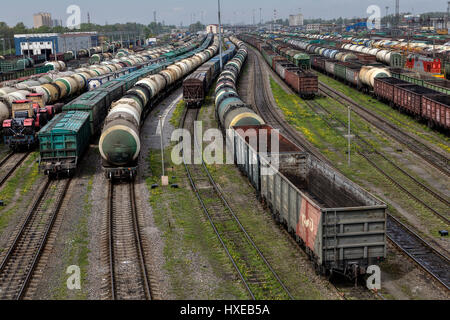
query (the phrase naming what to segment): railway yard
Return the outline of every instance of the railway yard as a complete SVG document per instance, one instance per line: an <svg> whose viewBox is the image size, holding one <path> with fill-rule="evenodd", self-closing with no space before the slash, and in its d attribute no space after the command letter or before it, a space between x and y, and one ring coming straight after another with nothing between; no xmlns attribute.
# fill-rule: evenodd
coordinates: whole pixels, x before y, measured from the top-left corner
<svg viewBox="0 0 450 320"><path fill-rule="evenodd" d="M350 33L312 32L258 27L231 28L219 34L212 32L187 33L156 45L130 44L130 50L114 40L97 47L59 55L51 64L41 55L22 60L31 66L0 74L0 300L253 300L258 301L287 300L450 300L450 165L450 80L411 71L408 59L402 63L401 50L438 50L425 41L415 47L408 41L385 35L362 38ZM441 43L438 58L450 53L450 47Z"/></svg>

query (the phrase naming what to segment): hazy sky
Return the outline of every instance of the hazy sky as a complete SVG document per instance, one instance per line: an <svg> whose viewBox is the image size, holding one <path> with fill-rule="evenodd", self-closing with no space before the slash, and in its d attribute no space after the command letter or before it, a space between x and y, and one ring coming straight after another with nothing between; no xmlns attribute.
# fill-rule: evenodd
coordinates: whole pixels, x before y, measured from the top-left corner
<svg viewBox="0 0 450 320"><path fill-rule="evenodd" d="M137 22L147 24L153 20L153 10L157 11L158 21L163 21L167 24L191 24L191 15L195 14L195 21L201 20L202 10L205 23L215 23L217 19L217 0L191 0L187 1L173 0L85 0L15 0L3 1L0 13L0 21L5 21L9 25L13 25L22 20L28 27L33 25L33 13L43 11L51 13L53 19L62 19L64 25L67 18L66 10L69 5L74 4L80 6L82 13L82 22L87 22L87 13L90 13L92 22L100 24L107 24L130 22ZM383 16L386 11L385 6L390 6L389 13L395 12L395 0L244 0L222 0L223 19L224 23L237 23L242 22L251 23L253 19L253 9L256 9L255 18L259 22L259 8L262 8L263 20L273 19L273 9L277 9L278 18L287 18L288 14L298 13L300 8L306 18L315 17L329 18L340 17L368 16L366 12L369 5L379 5ZM447 0L400 0L400 8L403 13L407 11L418 13L433 11L447 11Z"/></svg>

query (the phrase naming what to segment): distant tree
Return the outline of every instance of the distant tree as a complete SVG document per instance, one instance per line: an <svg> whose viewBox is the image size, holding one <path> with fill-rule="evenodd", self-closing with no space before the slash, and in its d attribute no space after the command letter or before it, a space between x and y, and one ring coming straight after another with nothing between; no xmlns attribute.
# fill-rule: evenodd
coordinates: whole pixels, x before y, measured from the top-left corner
<svg viewBox="0 0 450 320"><path fill-rule="evenodd" d="M206 26L202 24L202 23L198 21L197 23L193 24L192 23L189 27L189 31L192 33L196 33L200 31L204 31L206 28Z"/></svg>
<svg viewBox="0 0 450 320"><path fill-rule="evenodd" d="M17 23L15 27L13 28L14 34L22 34L27 33L28 29L27 28L24 24L25 23L19 22L21 23Z"/></svg>

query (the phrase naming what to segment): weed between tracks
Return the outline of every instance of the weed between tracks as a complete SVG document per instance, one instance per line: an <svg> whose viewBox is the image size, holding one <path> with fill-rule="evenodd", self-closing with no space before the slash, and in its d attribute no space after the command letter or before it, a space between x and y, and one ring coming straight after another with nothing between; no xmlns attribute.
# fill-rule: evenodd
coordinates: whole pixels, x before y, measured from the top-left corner
<svg viewBox="0 0 450 320"><path fill-rule="evenodd" d="M163 234L164 244L165 268L170 278L173 298L180 300L203 299L215 300L226 299L248 299L247 293L237 277L231 264L209 223L206 219L195 195L192 191L187 180L184 166L174 166L171 161L171 147L165 150L166 168L171 184L179 184L179 190L170 187L151 189L152 185L159 184L162 171L161 164L161 155L159 151L153 150L147 160L147 164L151 169L153 176L146 179L150 194L150 201L156 224ZM178 123L182 113L184 104L180 103L177 108L181 113L176 112L172 123ZM180 115L179 119L176 114Z"/></svg>
<svg viewBox="0 0 450 320"><path fill-rule="evenodd" d="M7 227L13 215L19 211L23 213L24 209L20 210L21 205L28 206L28 202L23 204L24 201L31 201L28 196L29 196L33 186L39 178L38 167L36 161L40 153L32 153L26 161L22 165L5 184L0 194L0 200L5 201L5 207L0 207L0 234Z"/></svg>
<svg viewBox="0 0 450 320"><path fill-rule="evenodd" d="M331 116L326 114L320 116L310 109L308 105L296 95L289 95L271 78L272 92L278 105L283 112L287 121L300 132L314 145L342 172L349 178L373 192L378 194L388 204L390 212L405 222L409 221L399 211L411 212L420 219L422 225L428 230L424 235L439 238L439 230L448 229L447 225L421 205L406 197L386 178L368 163L363 157L356 153L357 145L352 144L352 163L350 168L347 163L347 156L348 141L341 134L346 134L346 128L342 128L341 132L329 127L324 119L331 120ZM352 130L370 142L377 150L382 150L388 146L396 150L390 141L372 130L369 124L356 115L352 113ZM315 101L328 110L337 118L346 124L347 118L347 109L330 98L319 98ZM418 189L412 182L399 175L397 171L389 165L379 164L389 174L394 177L398 177L400 183L410 189ZM423 192L418 195L427 202L428 195ZM413 172L408 172L414 176Z"/></svg>
<svg viewBox="0 0 450 320"><path fill-rule="evenodd" d="M88 221L92 211L92 194L95 172L96 170L94 166L86 166L85 168L87 176L87 183L86 192L83 197L81 197L82 202L80 204L82 208L79 218L76 222L76 226L71 231L67 238L64 252L61 273L59 277L59 286L53 290L53 299L58 300L88 300L88 290L89 284L87 283L88 279L89 255L89 242ZM67 285L67 280L69 276L66 272L66 268L71 265L75 265L79 267L81 272L81 290L68 290ZM94 152L98 152L97 148Z"/></svg>
<svg viewBox="0 0 450 320"><path fill-rule="evenodd" d="M182 117L186 104L182 99L177 105L170 120L170 122L174 127L178 127Z"/></svg>
<svg viewBox="0 0 450 320"><path fill-rule="evenodd" d="M342 83L327 76L318 73L320 81L340 91L356 102L375 112L392 123L400 127L407 132L413 133L426 140L432 143L446 152L450 152L450 138L445 135L435 131L424 124L420 123L410 116L403 114L387 105Z"/></svg>

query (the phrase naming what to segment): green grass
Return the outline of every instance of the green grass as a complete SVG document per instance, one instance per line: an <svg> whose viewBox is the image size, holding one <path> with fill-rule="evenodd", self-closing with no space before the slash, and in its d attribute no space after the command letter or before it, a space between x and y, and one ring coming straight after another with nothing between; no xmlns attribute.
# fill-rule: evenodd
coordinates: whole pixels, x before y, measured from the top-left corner
<svg viewBox="0 0 450 320"><path fill-rule="evenodd" d="M184 166L175 166L170 161L171 147L165 153L171 183L179 183L180 189L166 188L151 189L152 184L160 184L160 176L162 172L161 163L161 154L158 150L152 151L147 161L153 175L146 180L150 195L150 201L157 226L162 231L165 244L164 253L166 261L165 268L170 277L172 293L177 299L247 299L248 297L240 282L234 276L234 270L209 223L205 218L196 197L185 180L185 171ZM212 270L213 274L218 280L217 286L206 292L194 275L192 268L194 258L201 261Z"/></svg>
<svg viewBox="0 0 450 320"><path fill-rule="evenodd" d="M88 296L88 292L87 290L89 286L88 282L89 252L89 240L88 221L92 211L92 202L91 195L93 187L95 167L88 167L89 175L89 179L87 183L86 193L84 196L82 205L83 207L82 213L77 222L77 224L68 237L67 244L68 244L65 249L63 259L63 269L61 273L58 287L53 290L53 299L58 300L87 300ZM81 290L69 290L67 287L67 280L69 276L66 272L66 268L71 265L75 265L79 267L81 272Z"/></svg>
<svg viewBox="0 0 450 320"><path fill-rule="evenodd" d="M182 99L177 105L170 120L170 122L174 127L178 127L182 117L186 104Z"/></svg>
<svg viewBox="0 0 450 320"><path fill-rule="evenodd" d="M9 223L11 218L17 211L24 200L29 194L33 186L40 176L38 172L38 165L36 162L39 153L32 153L29 157L5 184L0 194L0 200L4 201L6 207L0 207L0 233L6 228Z"/></svg>

